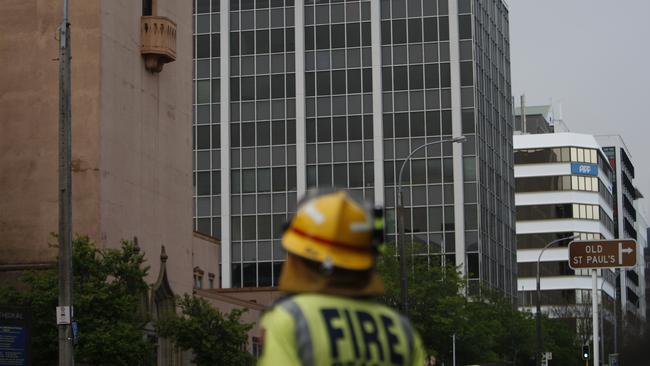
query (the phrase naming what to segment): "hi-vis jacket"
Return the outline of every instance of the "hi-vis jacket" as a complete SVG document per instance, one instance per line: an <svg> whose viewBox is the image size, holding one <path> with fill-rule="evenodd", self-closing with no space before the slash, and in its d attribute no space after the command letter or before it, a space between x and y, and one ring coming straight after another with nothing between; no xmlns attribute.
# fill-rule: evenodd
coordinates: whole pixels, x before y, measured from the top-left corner
<svg viewBox="0 0 650 366"><path fill-rule="evenodd" d="M308 366L357 366L386 365L423 366L425 357L420 338L406 318L388 307L369 300L363 300L320 294L305 293L286 298L275 304L262 318L261 325L264 330L264 347L257 365L264 366L303 365Z"/></svg>

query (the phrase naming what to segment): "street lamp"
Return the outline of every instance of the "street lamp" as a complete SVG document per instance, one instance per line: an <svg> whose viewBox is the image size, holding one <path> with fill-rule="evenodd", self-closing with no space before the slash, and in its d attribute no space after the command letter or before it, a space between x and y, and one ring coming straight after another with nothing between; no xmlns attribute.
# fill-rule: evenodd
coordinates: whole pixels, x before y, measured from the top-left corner
<svg viewBox="0 0 650 366"><path fill-rule="evenodd" d="M406 273L406 259L404 247L404 213L402 193L402 174L406 164L414 154L425 147L436 144L440 144L448 142L457 143L465 141L466 137L462 135L457 137L430 142L422 145L410 152L410 153L402 163L398 175L398 202L397 206L398 212L398 240L400 260L400 282L402 305L402 312L406 315L408 311L407 278Z"/></svg>
<svg viewBox="0 0 650 366"><path fill-rule="evenodd" d="M543 350L542 339L541 324L541 320L540 291L540 264L541 258L545 250L555 244L564 241L574 239L580 235L574 235L557 239L550 242L542 249L538 257L536 265L536 324L537 344L536 361L536 365L540 365L541 358L540 357Z"/></svg>

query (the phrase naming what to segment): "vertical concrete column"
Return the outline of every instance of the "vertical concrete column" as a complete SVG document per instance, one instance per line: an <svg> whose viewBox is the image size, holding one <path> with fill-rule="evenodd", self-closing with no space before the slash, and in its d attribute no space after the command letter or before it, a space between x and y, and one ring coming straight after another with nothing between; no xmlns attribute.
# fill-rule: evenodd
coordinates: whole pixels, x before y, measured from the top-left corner
<svg viewBox="0 0 650 366"><path fill-rule="evenodd" d="M221 253L221 279L223 288L230 288L232 285L231 270L232 265L231 258L231 215L230 198L231 194L230 183L230 95L230 56L229 37L230 26L229 1L220 1L220 22L221 26L220 35L220 46L221 50L220 67L220 73L221 77L220 88L221 97L220 102L220 113L221 121L220 125L221 141L220 145L221 149Z"/></svg>
<svg viewBox="0 0 650 366"><path fill-rule="evenodd" d="M451 70L451 93L452 115L452 132L453 136L459 136L462 134L461 111L460 88L459 38L458 19L458 5L457 0L448 0L449 18L450 72ZM453 144L453 157L454 203L455 237L456 266L459 267L462 275L466 275L465 255L464 214L463 167L462 144Z"/></svg>
<svg viewBox="0 0 650 366"><path fill-rule="evenodd" d="M371 41L372 63L372 77L373 87L372 91L373 109L373 156L374 162L373 166L374 174L374 197L375 205L384 205L385 190L383 162L384 161L383 142L383 118L381 64L381 6L380 1L371 1Z"/></svg>
<svg viewBox="0 0 650 366"><path fill-rule="evenodd" d="M296 0L294 8L295 10L294 22L295 26L295 62L296 120L296 155L297 193L298 199L304 196L306 189L306 141L305 134L306 128L305 105L305 64L304 59L305 55L304 44L304 0Z"/></svg>

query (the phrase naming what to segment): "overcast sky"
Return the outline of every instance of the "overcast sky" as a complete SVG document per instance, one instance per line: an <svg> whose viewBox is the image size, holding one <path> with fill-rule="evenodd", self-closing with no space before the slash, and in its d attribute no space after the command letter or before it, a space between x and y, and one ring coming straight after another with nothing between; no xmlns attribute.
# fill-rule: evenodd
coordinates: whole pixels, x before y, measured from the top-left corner
<svg viewBox="0 0 650 366"><path fill-rule="evenodd" d="M525 92L527 105L555 104L556 109L561 102L563 119L571 131L592 134L620 134L631 152L636 172L635 185L650 199L650 20L650 0L508 0L510 16L512 91L519 106L519 95ZM645 198L644 203L647 213L649 199Z"/></svg>

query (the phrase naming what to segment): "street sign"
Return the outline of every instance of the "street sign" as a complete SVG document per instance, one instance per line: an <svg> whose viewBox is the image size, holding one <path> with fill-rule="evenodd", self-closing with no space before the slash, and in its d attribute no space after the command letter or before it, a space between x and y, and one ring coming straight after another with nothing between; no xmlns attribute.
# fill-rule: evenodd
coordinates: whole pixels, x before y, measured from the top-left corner
<svg viewBox="0 0 650 366"><path fill-rule="evenodd" d="M619 365L618 360L618 354L616 353L614 354L609 354L609 366L617 366Z"/></svg>
<svg viewBox="0 0 650 366"><path fill-rule="evenodd" d="M0 366L25 366L30 365L30 351L29 347L31 334L31 314L30 310L25 308L5 307L0 307Z"/></svg>
<svg viewBox="0 0 650 366"><path fill-rule="evenodd" d="M617 268L635 267L636 263L636 241L629 239L624 239L620 240L602 240L580 241L572 241L569 245L569 267L573 269L578 269Z"/></svg>

